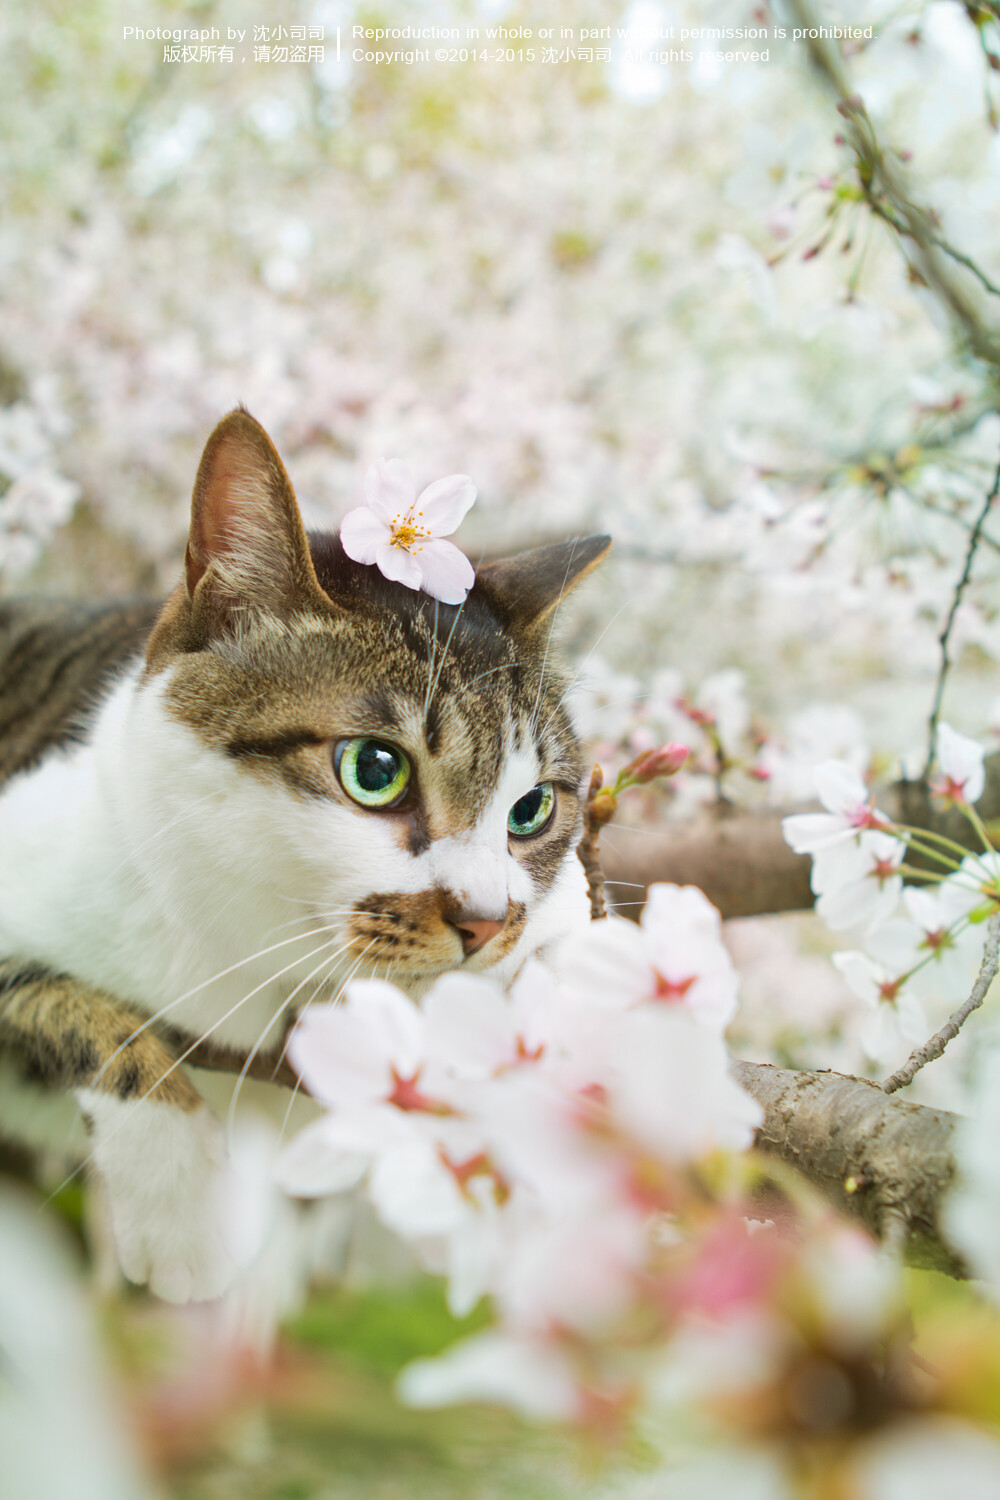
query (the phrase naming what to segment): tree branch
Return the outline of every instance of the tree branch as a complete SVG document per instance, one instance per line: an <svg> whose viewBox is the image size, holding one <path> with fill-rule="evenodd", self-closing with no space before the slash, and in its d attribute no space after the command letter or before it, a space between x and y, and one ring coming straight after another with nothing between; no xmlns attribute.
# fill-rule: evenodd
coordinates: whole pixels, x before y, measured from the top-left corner
<svg viewBox="0 0 1000 1500"><path fill-rule="evenodd" d="M600 834L608 819L599 817L594 800L603 785L603 773L600 766L594 765L583 807L584 832L576 851L586 874L592 921L606 918L605 878L599 851Z"/></svg>
<svg viewBox="0 0 1000 1500"><path fill-rule="evenodd" d="M961 329L969 347L982 361L1000 368L1000 333L988 324L952 269L956 264L971 272L991 293L995 289L978 267L944 240L933 212L921 205L905 190L894 154L882 149L861 97L853 90L840 50L835 43L818 36L805 41L813 66L836 96L850 146L855 153L860 191L871 211L913 247L916 270L923 281L936 293ZM789 0L791 13L803 30L817 29L818 24L808 0Z"/></svg>
<svg viewBox="0 0 1000 1500"><path fill-rule="evenodd" d="M781 820L789 814L813 809L800 805L774 810L742 810L730 806L714 807L695 819L664 823L655 829L637 829L617 824L604 837L602 853L608 900L623 914L637 917L645 900L646 888L656 882L698 885L726 918L809 909L814 899L810 884L810 857L793 854L781 835ZM874 787L875 802L895 821L941 833L973 851L977 847L971 824L957 812L937 809L924 782L902 781ZM986 787L977 809L985 822L1000 818L1000 753L986 758Z"/></svg>
<svg viewBox="0 0 1000 1500"><path fill-rule="evenodd" d="M983 1002L1000 966L1000 912L990 918L983 960L978 975L968 999L951 1015L946 1023L924 1044L913 1051L905 1064L882 1083L883 1093L890 1094L910 1084L920 1069L943 1054L949 1042L955 1038L966 1020Z"/></svg>
<svg viewBox="0 0 1000 1500"><path fill-rule="evenodd" d="M929 777L934 764L936 754L938 725L944 691L951 662L949 655L950 638L960 604L970 580L973 564L988 514L1000 490L1000 462L998 462L990 488L971 531L962 573L955 588L947 618L939 638L941 660L929 722L928 750L924 773L925 780Z"/></svg>
<svg viewBox="0 0 1000 1500"><path fill-rule="evenodd" d="M796 1072L739 1060L732 1062L733 1077L764 1107L765 1119L757 1134L757 1147L796 1169L838 1209L859 1220L875 1237L886 1243L898 1233L902 1258L912 1266L937 1269L959 1278L968 1274L960 1255L948 1244L940 1225L940 1207L956 1171L950 1143L957 1116L886 1096L878 1084L830 1072ZM278 1047L267 1057L257 1054L246 1072L253 1078L308 1093ZM199 1043L187 1059L190 1066L237 1075L244 1069L246 1055L208 1042Z"/></svg>
<svg viewBox="0 0 1000 1500"><path fill-rule="evenodd" d="M879 1084L830 1072L797 1072L744 1061L732 1062L732 1076L764 1107L765 1119L757 1134L757 1147L795 1168L839 1210L859 1220L881 1242L898 1247L907 1265L938 1270L957 1278L970 1274L960 1254L948 1243L941 1226L941 1206L956 1174L951 1142L958 1116L898 1099L887 1099Z"/></svg>

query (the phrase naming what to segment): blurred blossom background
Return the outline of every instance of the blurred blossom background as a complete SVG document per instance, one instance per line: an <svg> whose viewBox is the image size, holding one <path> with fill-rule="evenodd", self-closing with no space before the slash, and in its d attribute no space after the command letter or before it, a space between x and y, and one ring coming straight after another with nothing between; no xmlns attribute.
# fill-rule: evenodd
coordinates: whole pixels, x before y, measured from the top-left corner
<svg viewBox="0 0 1000 1500"><path fill-rule="evenodd" d="M266 426L283 455L309 525L337 527L376 457L404 459L419 486L456 470L473 476L480 497L459 538L474 560L576 533L610 531L615 554L565 613L578 723L595 754L611 767L669 737L694 746L692 769L636 805L635 822L687 816L722 791L740 803L786 806L813 797L812 769L832 756L885 777L922 765L943 625L1000 452L996 367L974 353L904 241L860 196L843 122L778 0L576 0L558 9L528 0L322 0L293 11L267 0L156 4L149 0L8 0L0 26L0 596L27 591L101 597L166 592L178 578L196 462L213 423L240 400ZM70 1494L42 1434L58 1434L75 1456L79 1496L517 1496L644 1495L642 1440L609 1471L568 1438L496 1412L412 1414L394 1404L390 1380L406 1360L439 1352L457 1330L435 1283L412 1279L387 1248L345 1250L346 1283L323 1289L289 1327L276 1365L217 1342L205 1310L177 1314L106 1296L94 1313L92 1283L18 1201L0 1199L0 1284L31 1261L24 1297L65 1322L59 1380L0 1481L3 1499ZM823 23L874 28L874 39L844 49L849 76L915 200L934 209L940 233L984 274L952 261L975 317L995 326L1000 259L995 9L941 0L823 0ZM742 991L730 1045L757 1059L871 1073L859 1036L865 1010L827 959L838 940L805 914L727 924ZM992 749L1000 732L1000 520L988 520L953 628L948 720ZM478 48L535 46L536 60L375 65L351 60L353 27L479 26ZM690 42L692 63L650 63L617 28L770 27L765 42ZM125 28L243 28L233 61L166 61L166 42L125 37ZM549 45L608 47L609 58L543 60L543 43L487 39L486 27L610 28L610 39ZM974 1048L964 1039L919 1082L916 1097L961 1109L975 1096ZM324 29L322 61L266 62L255 37L293 23ZM777 1495L761 1453L736 1487L722 1458L697 1493ZM856 1494L878 1498L919 1462L874 1456ZM19 1355L0 1325L0 1429L19 1429L2 1363ZM698 61L700 48L767 47L767 63ZM84 1212L73 1187L56 1200L72 1238ZM99 1391L77 1368L92 1359L105 1371ZM998 1039L987 1011L975 1047Z"/></svg>

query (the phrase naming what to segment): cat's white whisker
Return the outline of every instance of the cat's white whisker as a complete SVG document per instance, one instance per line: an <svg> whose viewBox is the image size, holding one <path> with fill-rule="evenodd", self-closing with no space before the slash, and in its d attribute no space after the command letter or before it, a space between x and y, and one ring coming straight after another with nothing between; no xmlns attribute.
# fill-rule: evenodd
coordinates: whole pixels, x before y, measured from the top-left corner
<svg viewBox="0 0 1000 1500"><path fill-rule="evenodd" d="M343 996L346 985L352 981L365 957L377 940L373 938L368 944L349 969L348 973L340 983L336 992L331 998L331 1003L338 1003ZM319 985L302 1008L296 1018L295 1026L290 1027L282 1048L278 1061L278 1066L285 1061L291 1036L300 1020L314 1000L322 985Z"/></svg>
<svg viewBox="0 0 1000 1500"><path fill-rule="evenodd" d="M623 612L632 605L633 601L629 596L612 616L591 647L587 654L580 663L574 676L579 677L584 674L587 664L598 648L601 642Z"/></svg>
<svg viewBox="0 0 1000 1500"><path fill-rule="evenodd" d="M277 972L245 995L203 1033L178 1057L171 1064L149 1089L136 1100L131 1102L127 1111L105 1135L105 1141L112 1139L128 1121L136 1111L198 1048L248 1000L295 967L297 963L306 961L331 945L325 944ZM91 1152L53 1191L45 1202L49 1203L76 1175L87 1167L94 1160Z"/></svg>
<svg viewBox="0 0 1000 1500"><path fill-rule="evenodd" d="M511 670L515 667L523 664L519 661L506 662L486 670L478 674L469 680L465 687L469 690L480 681L490 676L500 672Z"/></svg>
<svg viewBox="0 0 1000 1500"><path fill-rule="evenodd" d="M341 998L346 987L352 980L375 940L373 939L364 950L337 991L331 1003L337 1003ZM284 1114L278 1140L280 1146L296 1098L301 1086L301 1079L297 1076L290 1100ZM296 1026L314 1001L319 991L328 979L324 979L315 989L296 1017ZM276 1067L285 1061L291 1037L295 1030L295 1026L289 1028ZM390 961L389 970L390 974L393 966Z"/></svg>
<svg viewBox="0 0 1000 1500"><path fill-rule="evenodd" d="M126 1048L150 1027L162 1019L179 1004L199 993L210 985L252 962L295 942L300 942L333 930L329 927L319 927L308 933L295 935L258 951L220 971L170 1002L158 1011L152 1014L121 1043L107 1059L95 1076L92 1086L97 1084L107 1069ZM297 959L288 967L293 968L297 962L304 961Z"/></svg>
<svg viewBox="0 0 1000 1500"><path fill-rule="evenodd" d="M183 808L168 822L158 828L146 838L134 845L130 845L120 863L108 872L112 876L116 875L129 864L134 862L136 855L147 852L157 841L196 814L206 802L223 794L221 788L214 788Z"/></svg>
<svg viewBox="0 0 1000 1500"><path fill-rule="evenodd" d="M285 1013L300 990L322 970L334 962L347 948L350 944L345 944L331 954L326 955L314 969L298 983L288 996L283 999L257 1038L238 1076L231 1100L227 1118L227 1137L231 1143L233 1126L238 1099L244 1082L254 1061L266 1037L279 1018ZM317 988L321 987L325 980Z"/></svg>

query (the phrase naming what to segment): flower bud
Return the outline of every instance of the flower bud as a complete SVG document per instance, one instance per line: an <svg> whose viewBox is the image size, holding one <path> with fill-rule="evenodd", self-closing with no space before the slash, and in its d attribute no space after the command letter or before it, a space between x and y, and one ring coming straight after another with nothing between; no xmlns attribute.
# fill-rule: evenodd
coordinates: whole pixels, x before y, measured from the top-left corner
<svg viewBox="0 0 1000 1500"><path fill-rule="evenodd" d="M682 768L690 755L689 747L679 743L668 742L657 749L644 752L626 767L625 772L630 778L631 784L646 784L658 778L674 775Z"/></svg>

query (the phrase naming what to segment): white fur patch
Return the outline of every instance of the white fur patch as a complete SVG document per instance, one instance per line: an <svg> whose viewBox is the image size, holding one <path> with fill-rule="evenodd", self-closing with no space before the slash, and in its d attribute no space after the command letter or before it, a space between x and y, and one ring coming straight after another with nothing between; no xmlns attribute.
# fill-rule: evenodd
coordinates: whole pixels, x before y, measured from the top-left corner
<svg viewBox="0 0 1000 1500"><path fill-rule="evenodd" d="M227 1291L249 1249L227 1211L232 1193L224 1130L206 1106L191 1113L154 1101L123 1101L94 1089L77 1090L79 1104L92 1124L92 1158L104 1184L119 1261L128 1280L147 1285L157 1295L170 1302L211 1299Z"/></svg>

